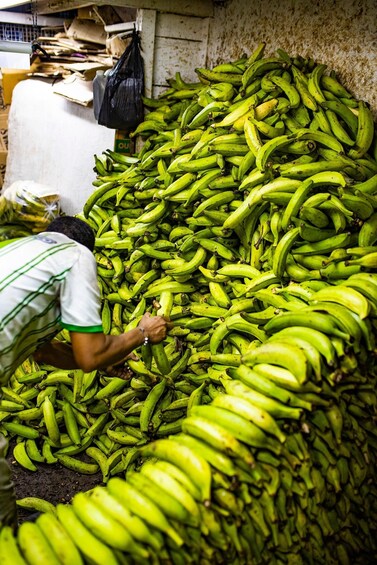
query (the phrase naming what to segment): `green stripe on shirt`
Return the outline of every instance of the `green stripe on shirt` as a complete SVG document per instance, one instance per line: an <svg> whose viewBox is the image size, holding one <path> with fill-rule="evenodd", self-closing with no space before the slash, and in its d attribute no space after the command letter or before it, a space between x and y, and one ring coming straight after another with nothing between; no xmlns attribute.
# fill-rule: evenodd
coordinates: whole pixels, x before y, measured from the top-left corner
<svg viewBox="0 0 377 565"><path fill-rule="evenodd" d="M41 263L47 258L67 248L75 246L73 243L69 243L65 244L60 244L48 249L33 259L29 262L25 264L20 268L9 274L4 279L0 280L0 291L1 291L18 278L30 270L37 265Z"/></svg>
<svg viewBox="0 0 377 565"><path fill-rule="evenodd" d="M61 326L65 329L69 330L70 331L84 333L101 333L103 330L102 325L92 326L77 326L69 324L64 324L66 323L61 322Z"/></svg>
<svg viewBox="0 0 377 565"><path fill-rule="evenodd" d="M44 283L36 290L26 296L24 300L19 303L16 308L12 311L0 321L0 330L4 330L9 323L20 313L23 308L27 306L38 296L45 293L56 281L64 280L64 278L69 269L65 270L57 275L52 276L49 280ZM53 301L57 300L53 296Z"/></svg>

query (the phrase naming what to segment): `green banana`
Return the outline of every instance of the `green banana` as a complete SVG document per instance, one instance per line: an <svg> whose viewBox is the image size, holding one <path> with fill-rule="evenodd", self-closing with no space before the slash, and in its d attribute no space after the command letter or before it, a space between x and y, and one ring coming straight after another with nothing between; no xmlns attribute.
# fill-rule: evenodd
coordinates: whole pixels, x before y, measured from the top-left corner
<svg viewBox="0 0 377 565"><path fill-rule="evenodd" d="M141 474L145 475L150 481L167 493L175 498L184 506L186 510L193 518L193 525L199 525L199 511L198 506L191 494L182 486L180 482L163 470L150 463L145 463L141 468Z"/></svg>
<svg viewBox="0 0 377 565"><path fill-rule="evenodd" d="M359 315L362 320L367 317L370 311L370 304L367 298L353 288L346 286L338 285L336 286L329 286L319 290L311 296L310 301L324 301L335 302L341 304Z"/></svg>
<svg viewBox="0 0 377 565"><path fill-rule="evenodd" d="M18 464L27 469L31 471L37 471L37 468L29 456L26 450L25 442L21 442L16 444L13 450L13 455Z"/></svg>
<svg viewBox="0 0 377 565"><path fill-rule="evenodd" d="M242 363L252 367L257 364L262 363L271 363L287 369L293 374L299 384L303 384L309 376L307 359L303 352L299 348L292 345L276 342L266 342L242 356ZM267 326L276 320L283 315L282 313L279 317L271 320L265 326L268 332ZM293 317L297 314L293 312Z"/></svg>
<svg viewBox="0 0 377 565"><path fill-rule="evenodd" d="M52 565L58 565L60 562L50 545L48 540L36 523L26 521L21 524L18 529L17 536L18 543L25 558L28 563L33 565L38 563L42 565L47 565L48 563Z"/></svg>
<svg viewBox="0 0 377 565"><path fill-rule="evenodd" d="M84 556L92 561L97 565L105 562L111 565L117 565L118 562L112 550L104 543L99 540L80 520L72 507L68 505L58 504L56 508L58 520L72 539Z"/></svg>
<svg viewBox="0 0 377 565"><path fill-rule="evenodd" d="M227 454L229 453L234 457L238 457L251 467L256 463L251 453L233 434L235 429L230 430L224 427L216 421L199 416L192 415L186 418L182 424L182 431L199 439L201 439L208 443L213 447Z"/></svg>
<svg viewBox="0 0 377 565"><path fill-rule="evenodd" d="M23 557L18 546L17 539L16 535L15 535L11 526L4 525L0 531L0 554L1 562L5 565L27 565L27 563Z"/></svg>
<svg viewBox="0 0 377 565"><path fill-rule="evenodd" d="M310 410L312 405L309 402L302 400L292 392L282 388L277 385L270 380L260 375L246 365L242 364L238 367L228 369L227 372L231 377L241 380L243 384L262 394L292 407Z"/></svg>
<svg viewBox="0 0 377 565"><path fill-rule="evenodd" d="M358 159L367 153L373 140L374 134L374 120L372 112L364 101L359 101L358 107L357 126L357 130L355 143L355 147L352 147L349 152L349 156L353 159Z"/></svg>
<svg viewBox="0 0 377 565"><path fill-rule="evenodd" d="M43 533L48 542L52 547L60 562L64 565L82 565L83 561L79 551L72 539L55 515L55 513L50 512L46 512L38 516L36 523Z"/></svg>
<svg viewBox="0 0 377 565"><path fill-rule="evenodd" d="M300 235L300 228L296 227L289 230L284 235L280 240L276 247L273 258L272 270L275 276L281 279L284 275L286 270L286 263L288 254L296 241ZM284 220L284 215L283 214L282 225ZM286 209L287 211L289 204Z"/></svg>
<svg viewBox="0 0 377 565"><path fill-rule="evenodd" d="M280 442L284 443L285 439L285 435L281 430L273 418L267 411L251 403L249 399L244 400L230 394L220 394L213 400L212 405L221 407L237 414L245 418L258 426L264 431L277 437Z"/></svg>
<svg viewBox="0 0 377 565"><path fill-rule="evenodd" d="M282 418L286 418L299 419L302 414L302 410L298 408L294 408L286 405L247 386L240 381L236 380L228 380L224 379L222 383L227 393L231 395L235 395L248 400L252 404L259 407L267 412L277 419Z"/></svg>
<svg viewBox="0 0 377 565"><path fill-rule="evenodd" d="M349 339L349 336L337 328L334 318L329 315L318 313L314 313L304 308L299 311L289 312L284 312L267 322L264 328L267 333L274 333L290 326L301 326L314 329L326 334L340 337L344 339Z"/></svg>
<svg viewBox="0 0 377 565"><path fill-rule="evenodd" d="M202 457L186 447L173 444L168 440L164 439L159 439L146 446L142 447L140 451L142 455L154 457L167 461L178 466L183 471L189 474L201 492L203 501L210 499L211 477L211 473L209 465Z"/></svg>

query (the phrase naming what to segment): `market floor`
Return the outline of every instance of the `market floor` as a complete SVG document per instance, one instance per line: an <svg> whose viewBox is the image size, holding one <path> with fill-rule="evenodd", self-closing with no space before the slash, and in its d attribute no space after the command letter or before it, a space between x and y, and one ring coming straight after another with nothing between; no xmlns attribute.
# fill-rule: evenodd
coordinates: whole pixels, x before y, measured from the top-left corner
<svg viewBox="0 0 377 565"><path fill-rule="evenodd" d="M15 462L11 448L7 459L12 469L12 477L15 487L17 499L28 497L37 497L48 501L55 505L59 503L68 503L77 492L87 491L97 485L102 484L102 476L100 472L92 475L86 475L75 472L66 468L59 463L51 464L50 465L37 463L38 471L33 472L25 469ZM18 518L20 523L35 511L21 508L18 508Z"/></svg>

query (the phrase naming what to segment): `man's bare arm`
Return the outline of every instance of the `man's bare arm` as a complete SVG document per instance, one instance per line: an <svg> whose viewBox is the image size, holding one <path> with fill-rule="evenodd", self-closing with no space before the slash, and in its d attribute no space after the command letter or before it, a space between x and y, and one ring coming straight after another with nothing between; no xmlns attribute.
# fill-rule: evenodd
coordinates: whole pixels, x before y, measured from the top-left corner
<svg viewBox="0 0 377 565"><path fill-rule="evenodd" d="M165 319L159 316L151 317L148 312L143 317L137 328L116 336L96 333L70 332L72 348L61 342L55 341L43 347L34 355L35 359L65 369L72 369L79 368L86 372L98 369L103 369L126 360L127 356L136 348L143 344L146 338L152 343L158 343L166 337L167 323Z"/></svg>
<svg viewBox="0 0 377 565"><path fill-rule="evenodd" d="M74 369L78 369L79 367L75 359L71 345L58 340L54 340L43 346L36 351L33 356L37 363L45 363L65 370Z"/></svg>

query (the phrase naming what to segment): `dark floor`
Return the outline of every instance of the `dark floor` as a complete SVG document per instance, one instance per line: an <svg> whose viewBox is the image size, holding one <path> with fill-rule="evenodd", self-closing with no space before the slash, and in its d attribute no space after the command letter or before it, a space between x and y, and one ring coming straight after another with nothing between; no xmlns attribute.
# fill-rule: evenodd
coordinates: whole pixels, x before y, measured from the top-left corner
<svg viewBox="0 0 377 565"><path fill-rule="evenodd" d="M13 480L15 486L16 494L18 499L26 497L37 497L48 501L54 504L69 502L75 493L88 490L99 484L102 484L102 476L100 472L93 475L88 475L80 474L66 468L59 463L47 465L47 464L36 463L38 471L32 472L25 469L16 463L12 455L12 449L9 449L8 461L11 467ZM33 512L22 508L18 508L18 515L20 523Z"/></svg>

